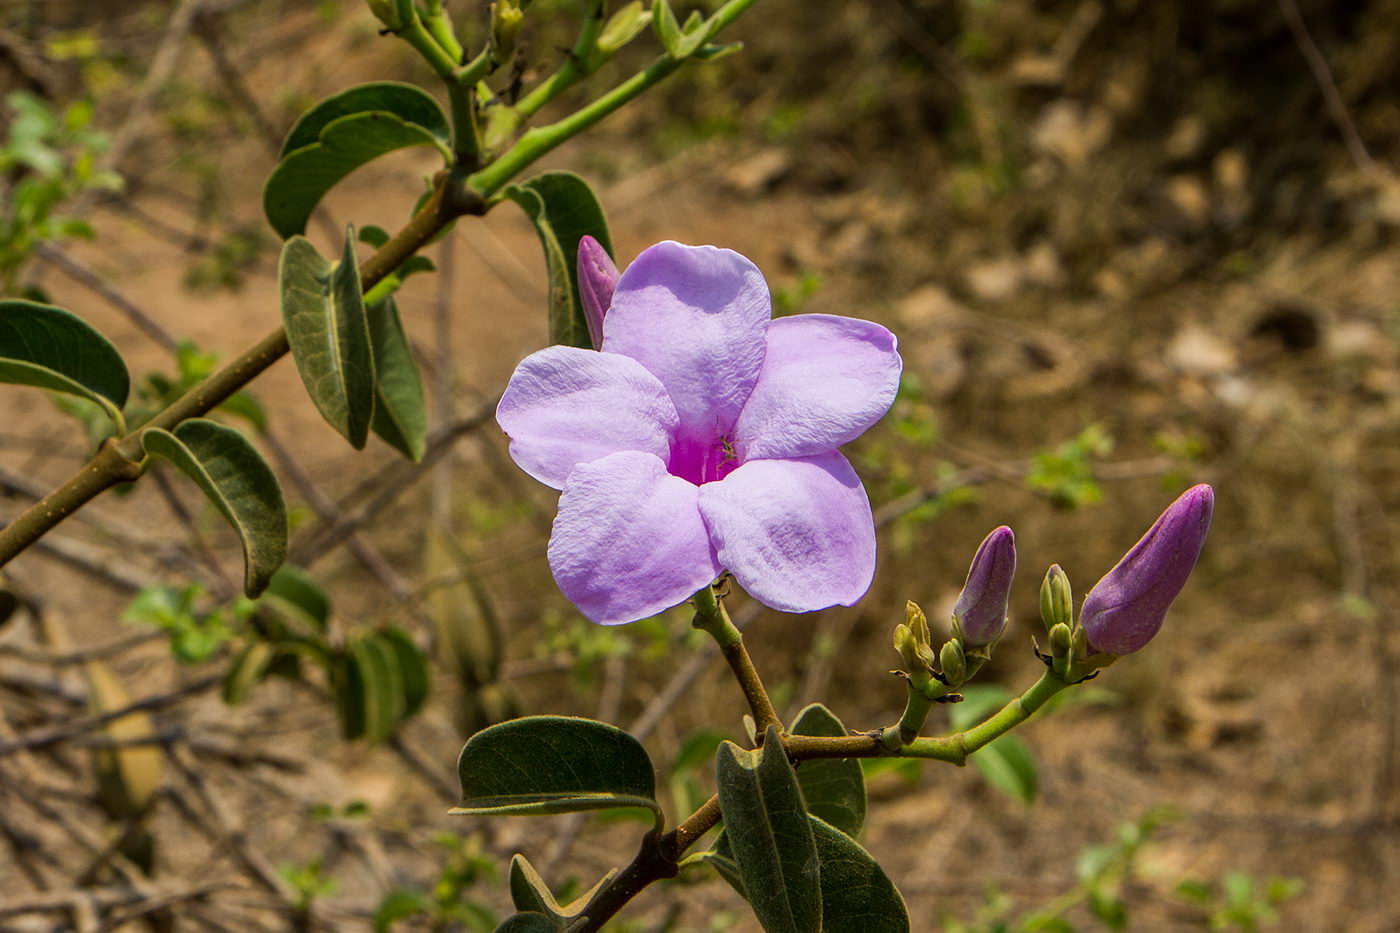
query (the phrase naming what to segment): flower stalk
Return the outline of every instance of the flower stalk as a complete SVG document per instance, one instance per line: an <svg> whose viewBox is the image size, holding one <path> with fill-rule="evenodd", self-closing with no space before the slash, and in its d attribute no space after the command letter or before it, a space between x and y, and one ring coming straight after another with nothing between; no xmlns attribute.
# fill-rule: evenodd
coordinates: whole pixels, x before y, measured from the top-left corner
<svg viewBox="0 0 1400 933"><path fill-rule="evenodd" d="M713 585L707 585L695 594L693 601L696 609L693 625L711 636L719 646L744 694L755 722L757 735L762 736L770 724L782 729L782 724L743 642L742 633L733 623Z"/></svg>

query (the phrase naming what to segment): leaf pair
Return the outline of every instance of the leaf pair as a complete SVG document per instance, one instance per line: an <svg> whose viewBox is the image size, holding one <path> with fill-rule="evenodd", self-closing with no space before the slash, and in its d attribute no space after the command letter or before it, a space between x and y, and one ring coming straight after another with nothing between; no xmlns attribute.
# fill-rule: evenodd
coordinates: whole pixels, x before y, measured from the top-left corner
<svg viewBox="0 0 1400 933"><path fill-rule="evenodd" d="M331 264L302 236L292 236L285 244L279 265L282 314L291 350L306 389L323 417L357 449L364 448L370 429L414 462L420 460L426 448L427 416L421 378L392 296L366 308L350 229L339 262Z"/></svg>
<svg viewBox="0 0 1400 933"><path fill-rule="evenodd" d="M428 695L429 673L424 656L406 633L396 627L386 627L351 639L346 649L332 660L330 673L343 735L347 739L364 738L373 743L384 741L392 735L401 722L414 715L422 706Z"/></svg>
<svg viewBox="0 0 1400 933"><path fill-rule="evenodd" d="M749 901L761 925L770 933L817 933L821 931L889 931L897 933L911 929L903 898L869 854L851 838L863 824L866 801L863 778L858 763L849 759L805 762L795 772L785 753L775 727L770 729L761 748L752 752L724 742L715 761L725 829L713 850L696 856L694 860L710 864ZM843 735L847 732L826 708L814 704L803 711L794 725L794 734Z"/></svg>

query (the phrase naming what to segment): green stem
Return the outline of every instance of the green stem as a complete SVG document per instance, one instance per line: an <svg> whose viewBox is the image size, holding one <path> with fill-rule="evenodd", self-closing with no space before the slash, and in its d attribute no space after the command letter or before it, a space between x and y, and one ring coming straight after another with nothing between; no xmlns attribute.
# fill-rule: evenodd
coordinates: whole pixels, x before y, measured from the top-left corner
<svg viewBox="0 0 1400 933"><path fill-rule="evenodd" d="M466 83L453 80L447 83L450 117L452 125L454 165L461 171L469 172L479 168L481 159L481 143L476 104L475 82Z"/></svg>
<svg viewBox="0 0 1400 933"><path fill-rule="evenodd" d="M743 642L742 634L732 622L712 586L705 586L693 598L696 609L693 625L711 635L719 646L745 696L755 721L757 734L762 737L770 724L782 729L782 724Z"/></svg>
<svg viewBox="0 0 1400 933"><path fill-rule="evenodd" d="M450 18L443 9L442 0L427 0L423 20L425 28L452 61L460 63L464 54L464 50L457 38Z"/></svg>
<svg viewBox="0 0 1400 933"><path fill-rule="evenodd" d="M490 165L469 177L468 183L488 198L526 167L564 142L602 120L677 70L689 60L662 56L648 67L574 113L556 122L526 131L511 149ZM731 0L713 15L716 34L749 8L756 0Z"/></svg>
<svg viewBox="0 0 1400 933"><path fill-rule="evenodd" d="M594 0L577 39L564 64L552 76L525 95L514 107L523 119L528 119L565 90L595 71L600 64L597 54L597 40L605 24L604 13L606 4L601 0Z"/></svg>

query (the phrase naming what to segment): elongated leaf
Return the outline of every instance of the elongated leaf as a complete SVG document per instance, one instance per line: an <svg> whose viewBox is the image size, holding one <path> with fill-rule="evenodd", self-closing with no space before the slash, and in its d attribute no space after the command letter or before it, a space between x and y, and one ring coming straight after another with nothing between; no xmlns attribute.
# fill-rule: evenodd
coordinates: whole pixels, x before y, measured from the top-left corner
<svg viewBox="0 0 1400 933"><path fill-rule="evenodd" d="M283 616L295 619L307 634L323 634L327 629L331 608L329 598L310 574L299 568L285 564L273 575L263 596L260 606L267 605Z"/></svg>
<svg viewBox="0 0 1400 933"><path fill-rule="evenodd" d="M448 158L448 148L433 131L385 110L350 114L332 120L321 127L317 141L285 154L270 176L264 189L264 211L272 227L284 238L304 233L309 218L323 197L331 188L357 168L390 152L416 146L435 146Z"/></svg>
<svg viewBox="0 0 1400 933"><path fill-rule="evenodd" d="M263 640L255 640L244 647L236 656L224 677L222 688L223 701L229 705L236 705L244 701L254 685L262 679L268 668L276 651L273 645Z"/></svg>
<svg viewBox="0 0 1400 933"><path fill-rule="evenodd" d="M858 761L853 759L816 759L803 762L797 769L797 777L809 813L822 819L854 838L859 834L865 817L867 801L863 772ZM817 736L844 736L849 733L838 718L822 704L812 704L800 712L791 729L794 734Z"/></svg>
<svg viewBox="0 0 1400 933"><path fill-rule="evenodd" d="M1024 743L1014 736L1001 736L970 756L970 760L990 785L1027 804L1034 802L1038 791L1038 775L1034 757Z"/></svg>
<svg viewBox="0 0 1400 933"><path fill-rule="evenodd" d="M375 372L368 324L359 283L352 231L345 244L341 261L333 266L318 253L308 240L295 236L284 245L279 270L282 312L294 360L307 391L325 419L358 450L365 445L375 406Z"/></svg>
<svg viewBox="0 0 1400 933"><path fill-rule="evenodd" d="M420 710L428 695L430 674L425 657L411 637L400 628L389 626L378 632L378 638L387 647L398 670L403 700L401 718L408 719Z"/></svg>
<svg viewBox="0 0 1400 933"><path fill-rule="evenodd" d="M462 750L458 766L463 795L461 805L450 812L461 814L542 814L641 806L652 810L660 821L661 811L655 797L655 774L649 757L636 739L617 727L587 719L553 716L534 716L516 719L487 728L471 738Z"/></svg>
<svg viewBox="0 0 1400 933"><path fill-rule="evenodd" d="M288 545L288 521L284 497L275 475L253 445L238 431L207 419L190 419L178 425L173 433L157 428L147 429L141 436L146 453L167 459L196 482L238 533L243 549L245 565L244 591L250 598L260 595L285 558Z"/></svg>
<svg viewBox="0 0 1400 933"><path fill-rule="evenodd" d="M822 929L821 888L819 866L813 834L794 770L784 751L776 727L770 727L760 750L749 752L730 742L722 743L716 756L718 789L727 838L758 921L768 933L815 933Z"/></svg>
<svg viewBox="0 0 1400 933"><path fill-rule="evenodd" d="M909 933L910 921L904 900L880 867L865 850L839 829L815 817L811 817L810 822L820 866L822 913L821 927L824 933Z"/></svg>
<svg viewBox="0 0 1400 933"><path fill-rule="evenodd" d="M334 692L335 707L341 727L342 738L353 741L365 734L368 721L366 687L359 665L348 653L339 653L329 660L329 670Z"/></svg>
<svg viewBox="0 0 1400 933"><path fill-rule="evenodd" d="M561 906L545 881L523 855L517 854L512 859L509 870L509 885L513 903L518 911L543 914L551 919L557 928L563 928L576 919L597 891L617 874L616 870L611 870L588 891L575 899L569 905Z"/></svg>
<svg viewBox="0 0 1400 933"><path fill-rule="evenodd" d="M592 235L610 255L612 247L605 216L599 202L586 181L574 173L558 171L541 174L522 185L509 187L505 192L524 209L534 224L545 254L549 283L549 327L551 343L586 348L592 347L578 292L577 271L578 242L583 235Z"/></svg>
<svg viewBox="0 0 1400 933"><path fill-rule="evenodd" d="M129 392L129 375L120 354L106 338L79 317L56 307L23 300L2 300L0 304L0 382L39 387L88 399L100 406L117 422Z"/></svg>
<svg viewBox="0 0 1400 933"><path fill-rule="evenodd" d="M372 428L375 434L416 463L421 460L426 448L428 422L425 395L417 364L402 326L395 301L390 297L368 309L368 321L376 378L376 395Z"/></svg>
<svg viewBox="0 0 1400 933"><path fill-rule="evenodd" d="M373 634L350 642L350 656L359 672L364 689L365 736L372 744L383 741L391 736L401 720L405 709L405 699L401 672L393 649Z"/></svg>
<svg viewBox="0 0 1400 933"><path fill-rule="evenodd" d="M405 122L418 126L432 134L445 146L450 144L450 126L447 118L434 98L417 86L395 82L375 82L356 86L319 102L299 118L290 131L280 152L283 156L319 141L322 131L335 120L351 115L379 111L393 114Z"/></svg>

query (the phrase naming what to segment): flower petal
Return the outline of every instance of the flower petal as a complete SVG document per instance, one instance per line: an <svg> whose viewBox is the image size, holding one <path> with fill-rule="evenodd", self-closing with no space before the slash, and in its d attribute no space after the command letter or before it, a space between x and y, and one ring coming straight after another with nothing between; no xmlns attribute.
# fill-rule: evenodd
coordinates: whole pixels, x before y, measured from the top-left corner
<svg viewBox="0 0 1400 933"><path fill-rule="evenodd" d="M680 603L718 575L720 570L697 506L698 487L667 473L664 462L650 454L629 451L616 453L575 468L564 488L548 549L549 563L561 591L592 621L608 625L635 621Z"/></svg>
<svg viewBox="0 0 1400 933"><path fill-rule="evenodd" d="M511 439L510 454L517 464L534 478L556 489L562 488L574 467L622 450L640 451L667 459L679 419L661 383L637 362L623 356L570 347L553 346L530 355L516 368L497 408L497 421Z"/></svg>
<svg viewBox="0 0 1400 933"><path fill-rule="evenodd" d="M728 569L750 595L772 608L790 612L807 612L837 604L852 605L865 594L873 578L875 562L875 531L869 502L862 484L848 461L838 452L799 459L749 461L720 481L700 486L700 509L722 566Z"/></svg>
<svg viewBox="0 0 1400 933"><path fill-rule="evenodd" d="M831 450L858 437L885 414L896 397L902 365L894 335L883 326L864 320L821 314L805 314L773 320L768 329L766 355L755 387L735 425L734 446L743 460L807 456Z"/></svg>
<svg viewBox="0 0 1400 933"><path fill-rule="evenodd" d="M703 442L713 442L731 429L757 380L765 350L764 333L771 315L771 300L765 280L754 264L736 252L709 246L692 247L666 240L642 252L621 275L604 323L604 350L634 358L656 376L666 388L681 419L680 435Z"/></svg>

